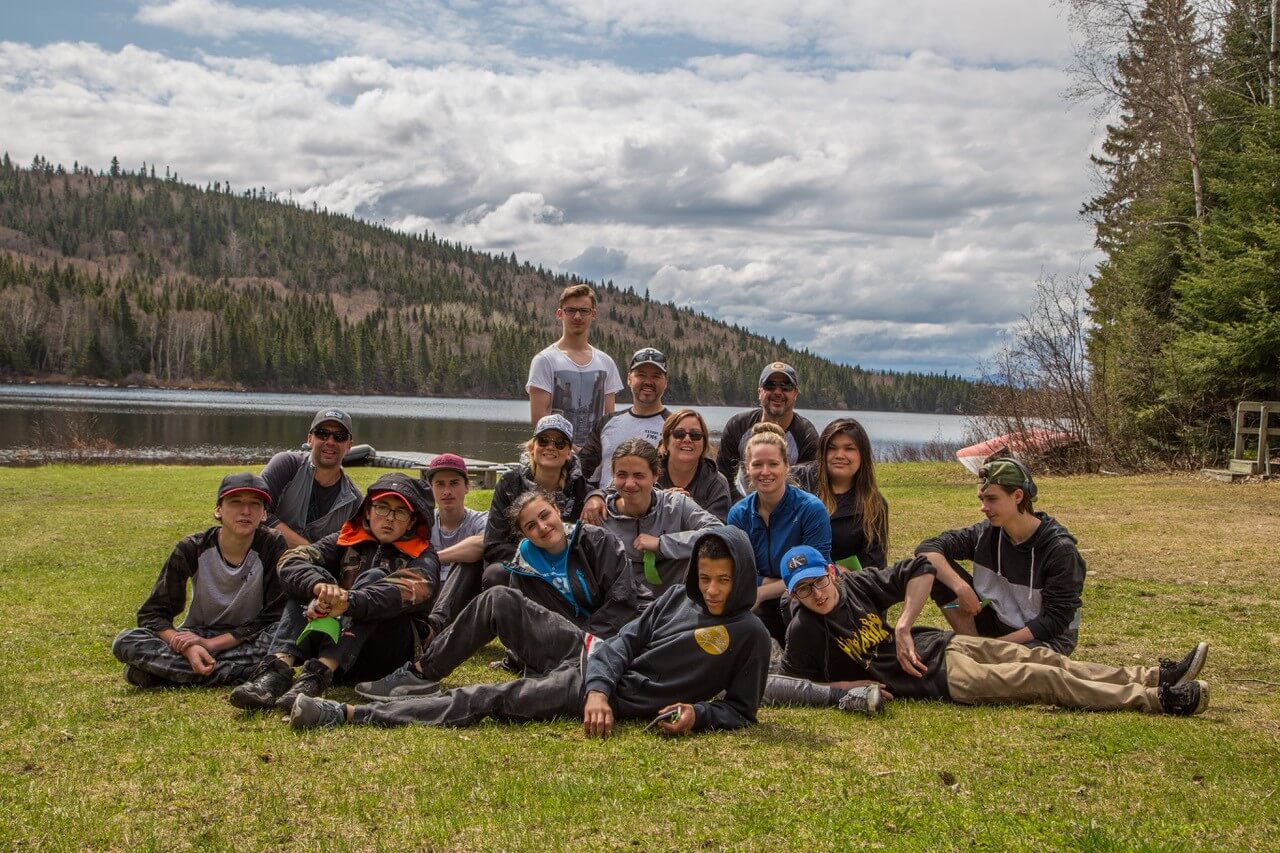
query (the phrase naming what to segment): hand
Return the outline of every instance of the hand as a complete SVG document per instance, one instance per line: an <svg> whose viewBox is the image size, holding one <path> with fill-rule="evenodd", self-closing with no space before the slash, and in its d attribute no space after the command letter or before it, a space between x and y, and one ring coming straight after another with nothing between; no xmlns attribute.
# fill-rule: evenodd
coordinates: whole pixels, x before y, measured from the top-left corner
<svg viewBox="0 0 1280 853"><path fill-rule="evenodd" d="M918 656L910 628L905 626L895 628L895 640L897 660L905 673L911 676L920 678L925 675L927 668Z"/></svg>
<svg viewBox="0 0 1280 853"><path fill-rule="evenodd" d="M323 607L331 609L339 602L346 602L349 593L337 584L325 583L317 583L313 590L317 603Z"/></svg>
<svg viewBox="0 0 1280 853"><path fill-rule="evenodd" d="M957 609L960 613L966 616L974 616L980 612L982 608L981 601L972 587L965 585L956 593L958 606Z"/></svg>
<svg viewBox="0 0 1280 853"><path fill-rule="evenodd" d="M602 497L596 495L587 499L585 503L580 518L586 523L598 526L602 525L604 521L605 502Z"/></svg>
<svg viewBox="0 0 1280 853"><path fill-rule="evenodd" d="M329 608L320 604L318 601L313 599L308 605L304 613L305 617L309 620L313 620L325 617L329 615Z"/></svg>
<svg viewBox="0 0 1280 853"><path fill-rule="evenodd" d="M212 655L203 646L196 644L191 644L182 653L194 671L199 675L209 675L215 667L215 661Z"/></svg>
<svg viewBox="0 0 1280 853"><path fill-rule="evenodd" d="M662 708L659 713L666 713L679 709L679 718L673 723L663 721L658 723L658 727L667 734L675 736L682 735L691 730L696 720L696 712L692 705L685 703L676 703Z"/></svg>
<svg viewBox="0 0 1280 853"><path fill-rule="evenodd" d="M190 631L180 630L169 638L168 644L173 651L179 654L185 654L186 650L193 645L201 645L203 641L202 637Z"/></svg>
<svg viewBox="0 0 1280 853"><path fill-rule="evenodd" d="M665 491L683 495L692 499L693 496L685 488L674 486L672 486L665 489Z"/></svg>
<svg viewBox="0 0 1280 853"><path fill-rule="evenodd" d="M660 547L660 541L658 537L648 534L641 533L637 535L633 543L633 547L639 551L646 551L658 554Z"/></svg>
<svg viewBox="0 0 1280 853"><path fill-rule="evenodd" d="M606 738L611 734L613 725L613 713L605 694L598 691L589 691L583 708L584 730L586 737L595 737Z"/></svg>
<svg viewBox="0 0 1280 853"><path fill-rule="evenodd" d="M894 697L884 684L878 681L862 679L847 681L836 681L830 682L830 686L846 691L853 689L875 685L879 687L882 695L885 700L892 700Z"/></svg>

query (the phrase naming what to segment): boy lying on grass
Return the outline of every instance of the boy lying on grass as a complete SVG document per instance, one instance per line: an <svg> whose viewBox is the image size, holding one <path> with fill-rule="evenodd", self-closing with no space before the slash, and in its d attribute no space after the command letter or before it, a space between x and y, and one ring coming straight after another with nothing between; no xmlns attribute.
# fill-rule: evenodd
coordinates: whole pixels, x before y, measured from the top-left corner
<svg viewBox="0 0 1280 853"><path fill-rule="evenodd" d="M271 500L265 480L249 472L227 475L220 484L213 515L221 524L180 539L163 567L151 594L138 611L138 627L124 631L113 641L112 652L124 665L124 676L127 682L139 688L181 685L225 685L243 682L269 647L284 599L275 564L286 549L284 537L272 529L261 527ZM192 589L191 605L182 624L175 629L173 621L185 608L188 580Z"/></svg>
<svg viewBox="0 0 1280 853"><path fill-rule="evenodd" d="M650 719L667 714L657 726L667 734L743 727L754 723L767 674L770 647L768 631L750 609L755 604L756 575L750 542L740 530L720 526L706 532L695 544L684 585L671 587L612 638L600 639L508 588L492 587L472 602L451 626L432 642L419 664L424 683L411 688L416 695L439 689L436 683L496 636L540 674L496 684L469 685L433 695L421 695L359 706L300 696L289 720L295 729L347 724L466 726L488 717L505 721L547 720L560 716L581 717L587 737L608 737L616 719Z"/></svg>
<svg viewBox="0 0 1280 853"><path fill-rule="evenodd" d="M371 485L359 510L339 531L315 543L289 550L280 558L279 575L288 598L269 654L261 659L250 680L232 691L229 698L234 706L248 710L275 708L289 711L298 696L322 696L339 670L350 680L382 676L419 651L419 638L426 635L425 619L439 585L439 561L429 542L432 509L424 484L399 472L382 475ZM302 671L295 682L293 668L302 663Z"/></svg>
<svg viewBox="0 0 1280 853"><path fill-rule="evenodd" d="M1075 661L1048 648L912 626L931 593L935 567L923 555L901 561L889 569L868 569L840 574L813 548L800 545L784 554L781 570L789 592L801 605L789 627L782 667L786 679L771 678L765 694L766 703L837 705L847 692L833 682L867 679L879 683L883 697L948 700L962 704L1050 704L1091 711L1130 710L1178 715L1200 714L1208 705L1210 691L1206 682L1195 680L1206 658L1208 645L1202 642L1180 661L1162 660L1154 667L1116 667ZM887 626L886 610L901 601L905 604L893 628Z"/></svg>

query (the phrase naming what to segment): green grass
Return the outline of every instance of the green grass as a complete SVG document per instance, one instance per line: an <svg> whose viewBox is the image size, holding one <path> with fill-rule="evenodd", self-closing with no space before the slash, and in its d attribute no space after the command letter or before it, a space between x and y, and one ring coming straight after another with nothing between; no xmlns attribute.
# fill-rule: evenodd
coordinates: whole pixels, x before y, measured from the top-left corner
<svg viewBox="0 0 1280 853"><path fill-rule="evenodd" d="M609 742L587 741L573 721L521 726L488 724L467 730L349 728L297 735L276 714L246 715L225 702L225 690L138 691L125 685L108 645L129 624L176 538L211 523L212 496L223 470L208 467L62 467L0 471L0 847L19 848L258 849L438 848L531 849L849 848L1026 850L1273 849L1280 818L1280 561L1277 554L1280 485L1223 485L1188 477L1045 478L1041 504L1077 534L1089 565L1080 657L1120 664L1181 653L1200 637L1213 643L1205 675L1214 687L1209 713L1194 719L1068 712L1047 708L968 708L940 703L893 703L878 720L814 710L761 710L761 725L743 732L665 741L626 724ZM923 536L977 519L972 483L955 464L882 465L879 475L891 506L893 556L904 556ZM457 684L486 678L493 647L454 676ZM362 486L380 472L356 470Z"/></svg>

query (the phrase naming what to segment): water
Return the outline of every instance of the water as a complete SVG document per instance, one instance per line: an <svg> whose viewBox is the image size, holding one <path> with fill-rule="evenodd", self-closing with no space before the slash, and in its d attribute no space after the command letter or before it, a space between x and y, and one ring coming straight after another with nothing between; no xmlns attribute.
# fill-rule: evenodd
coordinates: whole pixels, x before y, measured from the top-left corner
<svg viewBox="0 0 1280 853"><path fill-rule="evenodd" d="M246 461L262 459L279 450L298 446L304 440L312 415L320 408L341 408L353 416L355 442L371 444L381 451L455 452L467 457L495 461L511 461L530 433L527 401L170 390L76 386L0 385L0 458L12 458L15 449L64 446L100 437L135 458L242 459ZM892 446L916 447L928 442L963 443L964 418L958 416L800 409L820 430L836 417L856 417L867 430L879 455ZM743 407L697 406L716 437L728 419Z"/></svg>

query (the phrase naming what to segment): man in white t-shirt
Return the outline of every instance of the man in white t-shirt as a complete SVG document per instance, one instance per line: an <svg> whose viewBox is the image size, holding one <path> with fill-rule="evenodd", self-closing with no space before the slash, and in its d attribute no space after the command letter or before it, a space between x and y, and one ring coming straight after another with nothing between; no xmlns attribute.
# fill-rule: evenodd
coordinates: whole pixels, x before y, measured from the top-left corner
<svg viewBox="0 0 1280 853"><path fill-rule="evenodd" d="M530 402L531 425L552 412L562 415L571 422L575 436L587 437L599 418L614 411L615 394L624 387L616 366L610 356L590 345L588 335L596 314L596 295L590 286L581 284L568 287L562 292L556 314L562 324L562 335L555 343L535 355L531 362L526 388Z"/></svg>
<svg viewBox="0 0 1280 853"><path fill-rule="evenodd" d="M479 593L483 564L484 533L487 525L487 513L466 507L465 498L469 488L468 468L460 456L450 453L436 455L422 474L431 487L436 509L430 535L430 542L440 561L441 592L427 622L433 636L453 621L457 614Z"/></svg>
<svg viewBox="0 0 1280 853"><path fill-rule="evenodd" d="M592 485L600 489L607 489L612 481L611 463L614 449L629 438L642 438L657 447L660 443L664 423L670 413L664 405L663 398L668 384L666 359L663 353L653 347L644 347L632 356L626 380L634 400L630 408L605 415L597 421L595 427L585 441L579 456L583 471Z"/></svg>

